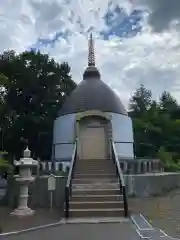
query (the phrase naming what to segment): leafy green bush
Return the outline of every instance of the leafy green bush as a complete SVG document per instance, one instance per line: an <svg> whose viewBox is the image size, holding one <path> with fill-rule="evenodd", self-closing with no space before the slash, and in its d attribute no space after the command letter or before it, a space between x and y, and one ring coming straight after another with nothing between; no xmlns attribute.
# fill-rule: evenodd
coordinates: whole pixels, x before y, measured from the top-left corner
<svg viewBox="0 0 180 240"><path fill-rule="evenodd" d="M9 165L8 159L7 161L6 158L7 152L0 152L0 173L4 172L5 171L8 173L12 173L13 169L13 167L10 163Z"/></svg>
<svg viewBox="0 0 180 240"><path fill-rule="evenodd" d="M180 171L180 163L176 160L174 160L171 153L166 151L164 147L162 146L161 146L158 152L158 157L163 165L165 171L169 171L173 172Z"/></svg>

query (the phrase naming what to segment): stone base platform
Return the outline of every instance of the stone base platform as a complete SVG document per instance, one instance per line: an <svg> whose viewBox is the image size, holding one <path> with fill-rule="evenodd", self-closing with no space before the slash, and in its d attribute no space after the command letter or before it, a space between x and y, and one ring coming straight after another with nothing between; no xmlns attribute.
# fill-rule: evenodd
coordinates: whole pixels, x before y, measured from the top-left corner
<svg viewBox="0 0 180 240"><path fill-rule="evenodd" d="M75 218L69 219L65 220L67 219L63 219L59 222L62 223L67 224L74 223L72 224L77 223L93 223L91 224L96 223L94 224L101 223L116 223L129 222L130 220L129 218L117 217L110 218L102 217L100 218Z"/></svg>
<svg viewBox="0 0 180 240"><path fill-rule="evenodd" d="M29 208L18 208L16 209L10 214L13 215L21 217L30 216L34 214L34 210L33 210Z"/></svg>

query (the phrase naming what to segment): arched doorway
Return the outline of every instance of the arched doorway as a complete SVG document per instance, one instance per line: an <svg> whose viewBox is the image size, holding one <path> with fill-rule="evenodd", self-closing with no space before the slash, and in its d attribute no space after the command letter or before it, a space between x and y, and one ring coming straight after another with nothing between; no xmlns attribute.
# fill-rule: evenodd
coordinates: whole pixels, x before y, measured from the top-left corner
<svg viewBox="0 0 180 240"><path fill-rule="evenodd" d="M80 118L78 122L78 130L77 134L78 144L78 155L80 159L107 159L109 155L110 151L110 130L109 132L110 126L110 121L106 118L104 116L94 115L85 115Z"/></svg>

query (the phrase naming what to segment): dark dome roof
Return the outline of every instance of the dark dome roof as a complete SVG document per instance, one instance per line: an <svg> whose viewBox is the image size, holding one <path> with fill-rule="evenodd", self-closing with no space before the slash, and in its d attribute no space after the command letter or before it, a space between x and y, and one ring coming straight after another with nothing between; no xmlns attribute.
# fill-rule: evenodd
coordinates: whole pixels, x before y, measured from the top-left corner
<svg viewBox="0 0 180 240"><path fill-rule="evenodd" d="M59 113L59 116L62 115L73 113L81 112L89 110L100 110L104 112L109 112L127 115L127 113L123 105L118 97L111 88L98 78L93 77L95 78L89 78L82 81L77 87L67 98Z"/></svg>

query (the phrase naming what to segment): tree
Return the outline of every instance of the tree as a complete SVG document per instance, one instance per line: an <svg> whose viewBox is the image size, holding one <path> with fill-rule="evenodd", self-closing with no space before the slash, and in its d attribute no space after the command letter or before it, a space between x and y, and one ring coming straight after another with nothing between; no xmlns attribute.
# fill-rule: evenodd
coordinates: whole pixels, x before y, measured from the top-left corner
<svg viewBox="0 0 180 240"><path fill-rule="evenodd" d="M159 101L151 101L151 92L142 86L138 89L137 89L130 101L130 105L131 109L130 115L132 118L134 130L135 148L136 156L143 157L160 157L161 160L165 165L166 170L180 170L179 158L180 160L180 107L175 99L167 92L163 92L160 97Z"/></svg>
<svg viewBox="0 0 180 240"><path fill-rule="evenodd" d="M145 88L144 85L141 85L140 88L137 89L130 100L130 104L129 107L131 112L132 110L132 115L135 116L139 116L143 114L144 114L145 111L148 110L151 105L152 101L152 95L151 91Z"/></svg>
<svg viewBox="0 0 180 240"><path fill-rule="evenodd" d="M55 62L54 59L50 59L48 55L38 52L24 52L20 54L11 54L9 58L0 57L0 71L6 78L0 78L0 89L3 89L4 94L2 95L2 105L0 105L0 118L4 118L1 114L1 109L5 114L5 118L2 122L2 128L5 128L4 133L4 148L10 153L19 157L22 152L25 143L19 139L28 139L29 144L31 149L35 155L40 155L43 157L50 157L52 145L51 146L53 123L58 111L64 102L65 96L69 94L76 86L75 82L71 79L69 63L64 63L60 64ZM40 137L46 140L46 145L39 149L37 148L41 145L39 143Z"/></svg>
<svg viewBox="0 0 180 240"><path fill-rule="evenodd" d="M152 154L152 149L153 147L149 142L147 138L149 127L150 126L148 121L146 121L147 115L147 111L150 109L152 101L151 97L152 95L151 91L145 88L142 84L135 92L130 100L130 105L129 103L130 111L130 116L132 117L134 129L135 147L136 156L148 156L150 151Z"/></svg>
<svg viewBox="0 0 180 240"><path fill-rule="evenodd" d="M172 111L177 109L178 105L176 100L172 97L170 93L166 91L165 91L161 94L160 99L160 106L162 110L167 112L172 113Z"/></svg>

